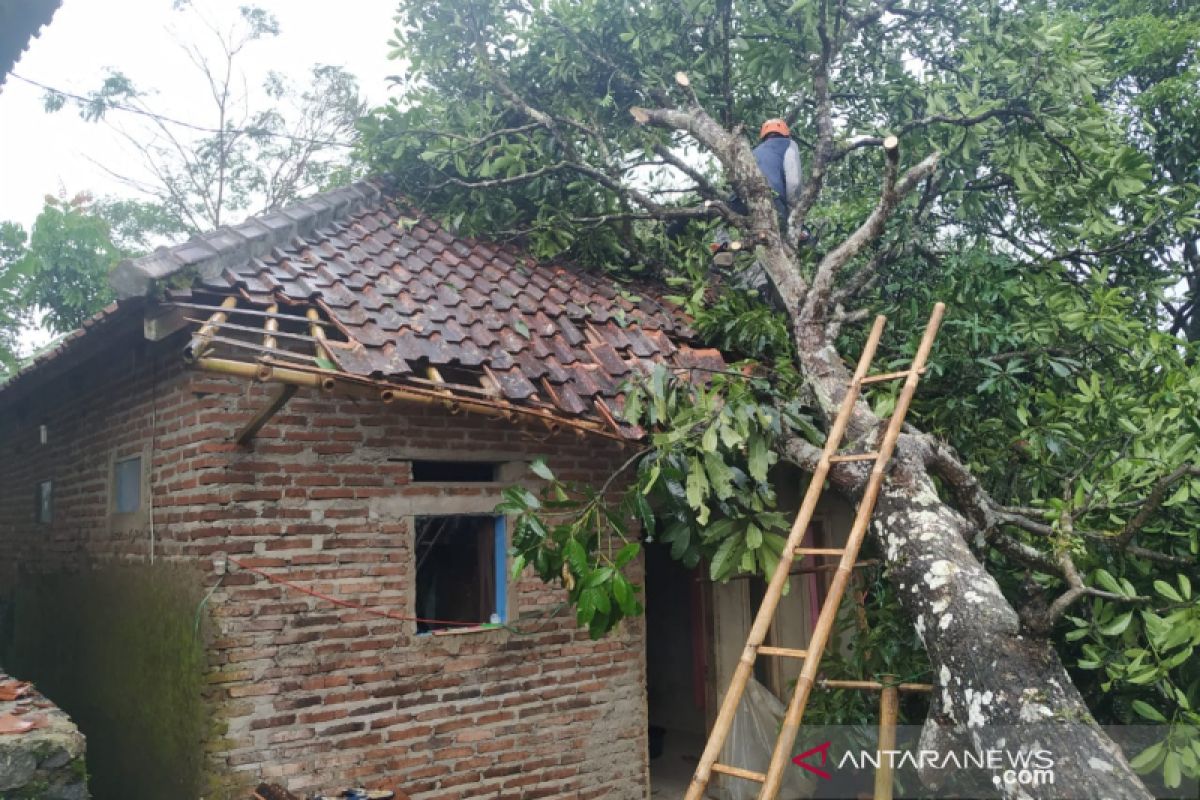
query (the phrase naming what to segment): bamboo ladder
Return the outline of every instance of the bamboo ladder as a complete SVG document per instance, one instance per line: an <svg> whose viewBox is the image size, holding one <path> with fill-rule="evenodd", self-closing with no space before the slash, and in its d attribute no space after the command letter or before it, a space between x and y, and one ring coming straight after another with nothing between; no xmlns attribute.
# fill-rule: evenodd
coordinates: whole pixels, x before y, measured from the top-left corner
<svg viewBox="0 0 1200 800"><path fill-rule="evenodd" d="M885 467L890 458L944 313L944 304L936 303L909 369L876 375L867 375L886 322L884 315L876 318L840 407L777 566L752 625L748 639L718 713L714 726L684 799L701 800L714 772L761 783L758 800L776 800L779 789L840 603L856 561L882 485ZM717 762L759 654L804 659L766 774ZM803 650L763 645L795 558L807 555L837 555L841 556L807 648ZM800 546L810 523L832 463L874 461L873 466L844 548L804 548ZM862 386L902 378L905 382L877 451L858 454L837 454ZM894 703L895 693L884 691L885 700ZM829 681L826 685L833 687L842 682ZM873 684L857 688L879 688Z"/></svg>

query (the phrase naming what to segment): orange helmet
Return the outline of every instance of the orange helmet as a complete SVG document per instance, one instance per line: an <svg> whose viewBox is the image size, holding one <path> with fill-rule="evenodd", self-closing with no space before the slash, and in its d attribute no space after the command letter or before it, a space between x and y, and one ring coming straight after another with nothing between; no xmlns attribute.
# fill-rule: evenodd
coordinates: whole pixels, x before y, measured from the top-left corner
<svg viewBox="0 0 1200 800"><path fill-rule="evenodd" d="M775 133L786 137L790 135L790 130L785 120L780 118L775 118L766 120L761 126L759 136L760 140L765 138L770 134Z"/></svg>

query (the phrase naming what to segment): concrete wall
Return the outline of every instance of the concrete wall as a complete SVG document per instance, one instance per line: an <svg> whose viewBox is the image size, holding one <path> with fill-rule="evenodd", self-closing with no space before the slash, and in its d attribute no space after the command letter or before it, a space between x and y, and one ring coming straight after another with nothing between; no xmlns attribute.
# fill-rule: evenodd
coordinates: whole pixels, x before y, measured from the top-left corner
<svg viewBox="0 0 1200 800"><path fill-rule="evenodd" d="M347 601L411 617L414 613L413 515L424 513L485 513L495 506L500 485L412 484L411 458L484 459L515 463L543 454L561 476L599 482L622 456L606 441L449 413L445 409L336 398L302 391L261 433L250 450L228 439L267 399L267 387L182 370L175 341L152 349L136 334L113 343L110 357L75 370L15 403L0 396L0 451L16 455L0 462L0 578L11 591L16 571L61 572L127 561L193 564L207 597L206 698L219 727L206 737L208 797L233 796L238 787L266 778L298 792L363 784L401 788L420 800L490 797L635 798L647 794L644 634L638 619L603 641L591 642L569 614L546 619L564 595L527 576L511 588L508 612L516 632L503 629L418 637L415 624L337 607L244 570L219 577L211 557L221 551L277 578ZM147 453L154 512L139 519L115 517L109 507L111 463L134 453ZM34 522L34 485L47 477L54 481L54 522ZM47 425L47 444L39 444L41 424Z"/></svg>

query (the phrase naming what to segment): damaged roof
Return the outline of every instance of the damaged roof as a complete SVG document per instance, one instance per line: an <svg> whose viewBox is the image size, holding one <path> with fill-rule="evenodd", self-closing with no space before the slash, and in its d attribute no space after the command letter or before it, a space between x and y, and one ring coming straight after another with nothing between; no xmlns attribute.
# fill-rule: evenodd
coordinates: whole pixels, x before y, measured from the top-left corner
<svg viewBox="0 0 1200 800"><path fill-rule="evenodd" d="M477 384L511 404L599 422L631 439L642 432L612 420L622 404L622 384L659 362L675 368L705 371L725 368L720 352L696 346L685 316L641 287L629 290L610 279L558 264L538 263L516 249L458 236L372 183L362 182L314 197L286 210L270 213L119 265L110 280L122 297L145 297L156 284L179 274L195 276L188 294L238 295L240 308L316 308L337 331L326 349L341 373L395 383L423 383L430 367L477 378Z"/></svg>

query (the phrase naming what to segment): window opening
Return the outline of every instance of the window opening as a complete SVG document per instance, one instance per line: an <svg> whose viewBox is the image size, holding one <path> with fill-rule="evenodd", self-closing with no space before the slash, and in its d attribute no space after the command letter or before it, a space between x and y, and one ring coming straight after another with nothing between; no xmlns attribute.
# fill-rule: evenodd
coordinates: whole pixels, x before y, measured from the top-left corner
<svg viewBox="0 0 1200 800"><path fill-rule="evenodd" d="M498 464L492 462L413 460L411 464L413 482L449 482L488 483L497 481Z"/></svg>
<svg viewBox="0 0 1200 800"><path fill-rule="evenodd" d="M51 480L46 480L38 483L35 496L36 504L36 518L39 523L51 523L53 516L53 488Z"/></svg>
<svg viewBox="0 0 1200 800"><path fill-rule="evenodd" d="M117 461L114 467L114 512L119 513L132 513L141 509L141 490L142 460L140 456L130 458Z"/></svg>
<svg viewBox="0 0 1200 800"><path fill-rule="evenodd" d="M465 515L416 517L415 549L417 570L416 616L424 620L438 620L438 622L417 622L418 634L458 627L450 623L502 623L506 621L507 573L504 517Z"/></svg>

